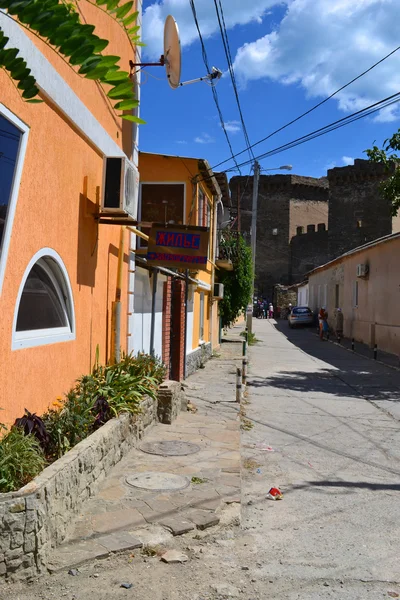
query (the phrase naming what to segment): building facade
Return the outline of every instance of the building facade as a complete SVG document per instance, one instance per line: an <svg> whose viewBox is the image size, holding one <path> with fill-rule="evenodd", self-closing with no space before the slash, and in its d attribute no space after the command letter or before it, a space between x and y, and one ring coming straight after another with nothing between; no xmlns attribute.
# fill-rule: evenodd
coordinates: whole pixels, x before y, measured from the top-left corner
<svg viewBox="0 0 400 600"><path fill-rule="evenodd" d="M217 223L223 208L221 200L223 195L219 184L205 159L161 155L153 153L141 152L139 156L139 167L141 174L139 209L140 221L144 223L150 222L205 227L209 229L208 258L205 270L181 269L173 271L165 268L156 268L146 265L147 241L139 238L140 242L131 256L131 270L135 277L132 288L133 302L132 311L129 317L129 350L135 353L139 351L149 352L153 351L162 358L168 369L170 378L180 380L189 375L205 361L219 344L218 298L214 298L213 289L216 278L215 267L217 252ZM150 231L145 227L141 229L146 235ZM229 191L225 180L225 196Z"/></svg>
<svg viewBox="0 0 400 600"><path fill-rule="evenodd" d="M335 308L341 308L344 318L344 336L368 344L372 347L376 344L381 350L400 355L399 285L400 277L400 233L395 233L358 247L319 267L309 274L308 291L308 305L316 312L322 305L327 307L329 324L334 328Z"/></svg>
<svg viewBox="0 0 400 600"><path fill-rule="evenodd" d="M91 370L98 346L102 363L110 358L112 301L115 297L120 234L119 227L98 225L98 215L103 182L103 162L105 157L129 158L134 164L137 147L137 128L127 121L122 121L110 107L104 92L95 82L81 77L41 40L28 33L0 11L0 24L11 45L20 49L37 81L43 101L40 105L22 102L19 92L4 71L0 70L0 350L3 372L0 382L0 421L9 424L26 409L39 414L73 386L75 379ZM97 8L83 0L80 9L85 19L96 26L96 32L110 41L107 53L120 56L122 65L127 65L132 56L132 46L119 25ZM121 298L123 315L128 313L127 296L129 244L126 236ZM127 350L127 321L121 320L121 349Z"/></svg>

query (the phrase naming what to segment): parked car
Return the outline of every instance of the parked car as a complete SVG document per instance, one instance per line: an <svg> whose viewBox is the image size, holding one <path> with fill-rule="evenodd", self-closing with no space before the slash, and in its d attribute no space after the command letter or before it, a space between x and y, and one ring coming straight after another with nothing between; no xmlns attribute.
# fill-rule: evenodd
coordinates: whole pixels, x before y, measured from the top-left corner
<svg viewBox="0 0 400 600"><path fill-rule="evenodd" d="M288 317L288 322L290 329L298 325L312 325L314 322L314 317L313 313L309 307L301 307L297 306L293 307Z"/></svg>

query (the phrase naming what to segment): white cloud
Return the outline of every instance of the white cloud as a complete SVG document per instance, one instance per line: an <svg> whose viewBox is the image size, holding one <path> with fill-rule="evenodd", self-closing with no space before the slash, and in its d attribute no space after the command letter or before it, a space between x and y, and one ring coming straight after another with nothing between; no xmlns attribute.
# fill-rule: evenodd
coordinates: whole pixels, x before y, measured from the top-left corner
<svg viewBox="0 0 400 600"><path fill-rule="evenodd" d="M203 144L215 143L215 139L208 134L206 133L204 133L200 136L198 136L194 138L194 142L196 143Z"/></svg>
<svg viewBox="0 0 400 600"><path fill-rule="evenodd" d="M354 158L352 157L346 156L342 156L342 159L343 165L348 166L353 165L354 163Z"/></svg>
<svg viewBox="0 0 400 600"><path fill-rule="evenodd" d="M188 143L187 141L183 140L177 140L176 143L179 144L184 145Z"/></svg>
<svg viewBox="0 0 400 600"><path fill-rule="evenodd" d="M233 120L231 121L226 121L224 124L226 131L230 133L236 133L240 131L241 130L241 126L239 121Z"/></svg>
<svg viewBox="0 0 400 600"><path fill-rule="evenodd" d="M327 163L324 168L325 174L326 176L326 171L332 169L336 167L336 163L335 161L331 161Z"/></svg>
<svg viewBox="0 0 400 600"><path fill-rule="evenodd" d="M144 53L155 58L159 57L163 51L163 30L165 18L171 13L174 17L178 24L182 46L190 45L193 41L198 40L198 34L188 0L158 0L145 9L143 16L143 24L142 39L145 44ZM282 4L282 0L252 0L248 3L241 0L230 0L224 2L224 12L225 22L228 29L238 25L244 25L253 21L260 22L267 13L268 9L277 4ZM209 0L196 0L196 9L201 31L204 39L219 31L218 21L216 15L214 3Z"/></svg>
<svg viewBox="0 0 400 600"><path fill-rule="evenodd" d="M286 0L287 12L276 30L255 41L243 45L237 52L234 63L236 75L243 85L252 80L268 78L287 85L292 84L302 85L309 97L323 97L330 94L398 46L398 23L399 5L398 0ZM352 112L400 91L400 51L336 96L340 110ZM400 109L395 105L381 111L374 120L389 121L400 117Z"/></svg>

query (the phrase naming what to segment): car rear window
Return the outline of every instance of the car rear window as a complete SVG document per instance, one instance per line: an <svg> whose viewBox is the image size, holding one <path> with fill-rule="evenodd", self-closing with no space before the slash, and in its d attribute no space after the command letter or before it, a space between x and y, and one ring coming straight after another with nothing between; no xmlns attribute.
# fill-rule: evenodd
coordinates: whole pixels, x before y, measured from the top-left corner
<svg viewBox="0 0 400 600"><path fill-rule="evenodd" d="M292 314L311 314L311 310L307 307L295 307L292 312L294 313Z"/></svg>

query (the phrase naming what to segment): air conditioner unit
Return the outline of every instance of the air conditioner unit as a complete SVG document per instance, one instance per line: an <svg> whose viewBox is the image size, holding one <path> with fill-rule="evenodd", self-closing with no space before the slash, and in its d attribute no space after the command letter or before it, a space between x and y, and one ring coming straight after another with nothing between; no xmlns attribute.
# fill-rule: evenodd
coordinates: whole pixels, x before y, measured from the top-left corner
<svg viewBox="0 0 400 600"><path fill-rule="evenodd" d="M367 277L369 273L369 266L366 264L358 264L357 267L357 277Z"/></svg>
<svg viewBox="0 0 400 600"><path fill-rule="evenodd" d="M224 285L221 283L215 283L214 285L213 296L214 298L219 299L223 299L224 295Z"/></svg>
<svg viewBox="0 0 400 600"><path fill-rule="evenodd" d="M137 221L139 181L139 173L135 166L126 158L122 157L105 157L104 161L103 184L103 192L101 208L102 212L113 213L118 213L122 215L127 215Z"/></svg>

